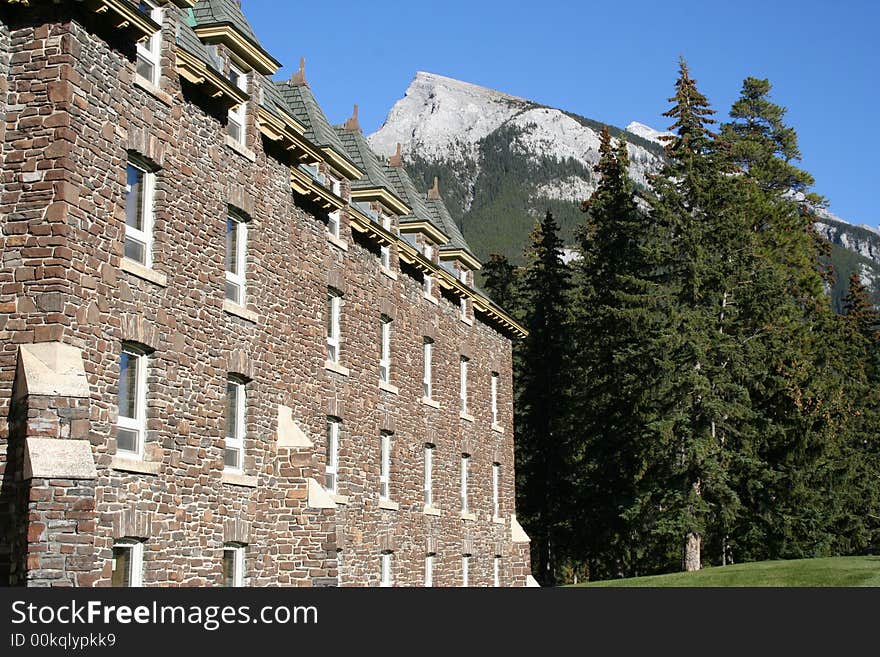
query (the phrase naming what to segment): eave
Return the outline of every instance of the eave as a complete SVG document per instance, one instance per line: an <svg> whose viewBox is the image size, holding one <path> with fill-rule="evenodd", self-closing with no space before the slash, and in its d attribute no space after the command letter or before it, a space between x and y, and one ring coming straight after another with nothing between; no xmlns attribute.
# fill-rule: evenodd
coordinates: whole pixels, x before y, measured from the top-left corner
<svg viewBox="0 0 880 657"><path fill-rule="evenodd" d="M280 143L291 155L295 166L301 163L309 163L318 161L322 159L322 154L307 140L302 135L302 125L295 121L291 123L287 118L283 118L269 111L261 106L258 110L257 123L262 134L269 139Z"/></svg>
<svg viewBox="0 0 880 657"><path fill-rule="evenodd" d="M144 39L161 30L161 26L135 7L124 0L86 0L85 5L97 14L106 16L112 23L116 29L124 30L133 34L137 40Z"/></svg>
<svg viewBox="0 0 880 657"><path fill-rule="evenodd" d="M322 147L322 151L324 155L324 159L334 168L349 180L359 180L364 176L364 172L349 159L330 147Z"/></svg>
<svg viewBox="0 0 880 657"><path fill-rule="evenodd" d="M186 9L194 7L198 0L168 0L173 4L181 8Z"/></svg>
<svg viewBox="0 0 880 657"><path fill-rule="evenodd" d="M377 201L381 203L394 214L399 216L409 214L413 211L403 201L384 187L376 187L372 188L352 189L351 194L352 200Z"/></svg>
<svg viewBox="0 0 880 657"><path fill-rule="evenodd" d="M348 211L351 229L362 234L369 240L382 246L389 246L397 242L397 238L378 223L352 206L348 206Z"/></svg>
<svg viewBox="0 0 880 657"><path fill-rule="evenodd" d="M458 260L472 270L479 270L482 268L482 264L473 256L464 249L441 249L439 255L442 260Z"/></svg>
<svg viewBox="0 0 880 657"><path fill-rule="evenodd" d="M212 98L219 98L227 109L233 108L248 100L249 96L246 92L240 89L200 59L179 46L176 50L176 70L179 75L193 84L203 88L204 92Z"/></svg>
<svg viewBox="0 0 880 657"><path fill-rule="evenodd" d="M297 193L305 197L312 202L329 211L339 210L346 206L345 200L333 194L333 192L321 185L305 172L295 166L291 168L291 188Z"/></svg>
<svg viewBox="0 0 880 657"><path fill-rule="evenodd" d="M528 336L528 332L524 327L493 303L481 295L472 295L473 302L475 311L480 313L489 319L495 324L500 326L519 338L524 338Z"/></svg>
<svg viewBox="0 0 880 657"><path fill-rule="evenodd" d="M280 68L281 64L259 46L244 36L229 23L221 23L199 26L193 28L196 34L204 43L222 43L240 58L255 70L265 75L272 75Z"/></svg>
<svg viewBox="0 0 880 657"><path fill-rule="evenodd" d="M401 233L422 233L430 239L436 244L444 244L449 241L449 237L432 223L424 220L413 220L411 221L401 221L399 224L399 229Z"/></svg>

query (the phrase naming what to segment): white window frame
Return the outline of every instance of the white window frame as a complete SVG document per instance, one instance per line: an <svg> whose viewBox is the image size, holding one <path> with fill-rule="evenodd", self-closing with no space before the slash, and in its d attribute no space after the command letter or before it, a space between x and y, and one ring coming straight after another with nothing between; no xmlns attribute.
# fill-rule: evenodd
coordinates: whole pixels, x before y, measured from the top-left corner
<svg viewBox="0 0 880 657"><path fill-rule="evenodd" d="M117 424L119 428L137 432L136 443L136 450L120 450L117 443L117 455L123 457L142 459L144 452L144 445L146 433L147 381L148 357L146 352L128 343L123 343L121 351L129 356L134 362L137 368L136 377L136 390L128 392L135 395L135 418L128 418L118 414ZM120 357L120 376L119 385L121 385L121 354Z"/></svg>
<svg viewBox="0 0 880 657"><path fill-rule="evenodd" d="M391 342L392 320L390 317L383 315L380 322L380 345L379 378L382 383L390 383L391 375Z"/></svg>
<svg viewBox="0 0 880 657"><path fill-rule="evenodd" d="M468 374L468 365L470 359L465 356L460 356L460 390L459 394L461 403L461 413L468 414L467 384Z"/></svg>
<svg viewBox="0 0 880 657"><path fill-rule="evenodd" d="M335 238L340 239L341 210L334 210L328 214L328 223L327 225L328 233ZM327 178L329 188L335 195L341 197L342 191L342 185L341 180L328 172Z"/></svg>
<svg viewBox="0 0 880 657"><path fill-rule="evenodd" d="M468 319L468 312L467 297L463 295L460 299L460 317L465 320ZM468 273L467 269L460 269L458 277L463 284L467 285Z"/></svg>
<svg viewBox="0 0 880 657"><path fill-rule="evenodd" d="M388 551L380 553L380 576L379 587L393 587L392 556L393 552Z"/></svg>
<svg viewBox="0 0 880 657"><path fill-rule="evenodd" d="M499 374L493 371L491 374L490 394L491 400L491 421L492 425L498 425L498 390Z"/></svg>
<svg viewBox="0 0 880 657"><path fill-rule="evenodd" d="M380 436L380 462L379 485L379 499L386 501L390 499L391 450L391 434L387 432L383 432Z"/></svg>
<svg viewBox="0 0 880 657"><path fill-rule="evenodd" d="M223 548L223 555L225 560L226 553L232 553L233 557L233 580L232 587L244 587L244 581L245 551L245 546L233 543L226 543Z"/></svg>
<svg viewBox="0 0 880 657"><path fill-rule="evenodd" d="M495 555L493 562L493 581L494 587L501 587L501 556Z"/></svg>
<svg viewBox="0 0 880 657"><path fill-rule="evenodd" d="M433 574L435 557L435 553L428 553L425 558L425 570L424 587L433 587Z"/></svg>
<svg viewBox="0 0 880 657"><path fill-rule="evenodd" d="M433 366L432 362L433 358L434 342L431 338L425 337L423 340L423 358L424 362L423 383L423 392L426 399L432 399L432 372Z"/></svg>
<svg viewBox="0 0 880 657"><path fill-rule="evenodd" d="M154 86L158 86L160 77L161 29L136 43L136 51L137 57L143 58L146 62L152 66L152 75L148 78L144 78L141 74L137 72L137 61L135 64L135 74L144 79ZM152 20L160 25L163 23L163 10L156 3L151 0L141 0L150 10L148 15Z"/></svg>
<svg viewBox="0 0 880 657"><path fill-rule="evenodd" d="M115 541L112 547L125 549L129 550L129 558L131 566L130 571L130 581L127 586L133 588L143 587L143 565L144 545L143 541L133 538L123 538ZM111 573L115 568L115 557L111 566Z"/></svg>
<svg viewBox="0 0 880 657"><path fill-rule="evenodd" d="M327 460L325 468L325 488L330 492L335 494L338 489L338 462L340 421L336 418L328 417L327 424Z"/></svg>
<svg viewBox="0 0 880 657"><path fill-rule="evenodd" d="M246 391L247 387L244 381L235 377L228 376L226 381L227 383L227 396L228 394L228 386L233 385L237 388L235 416L235 428L236 436L225 436L225 450L235 450L238 455L237 462L238 466L230 466L225 463L225 451L224 452L224 470L228 472L243 473L244 447L246 428ZM228 399L226 405L228 409Z"/></svg>
<svg viewBox="0 0 880 657"><path fill-rule="evenodd" d="M340 361L340 322L342 293L330 287L328 290L328 311L329 315L328 332L326 340L328 351L328 360L338 364Z"/></svg>
<svg viewBox="0 0 880 657"><path fill-rule="evenodd" d="M461 513L465 514L469 512L468 485L470 454L462 454L461 461L460 499L461 501Z"/></svg>
<svg viewBox="0 0 880 657"><path fill-rule="evenodd" d="M462 587L470 587L469 578L470 562L471 554L462 554Z"/></svg>
<svg viewBox="0 0 880 657"><path fill-rule="evenodd" d="M128 186L128 167L133 168L143 174L143 206L137 209L141 215L143 229L138 229L125 223L125 240L131 240L141 243L144 247L144 262L139 262L131 258L125 257L148 268L152 267L153 236L155 181L155 174L142 160L130 156L127 161L126 172L126 195L129 191ZM129 210L126 206L126 218Z"/></svg>
<svg viewBox="0 0 880 657"><path fill-rule="evenodd" d="M227 134L238 143L242 145L246 145L246 123L247 101L244 101L234 108L228 109L228 119ZM229 78L232 83L244 92L248 90L247 74L243 69L231 62L229 63ZM234 124L239 127L239 135L237 139L231 132L231 125Z"/></svg>
<svg viewBox="0 0 880 657"><path fill-rule="evenodd" d="M423 275L423 287L424 295L428 297L433 297L433 277L430 273L426 272Z"/></svg>
<svg viewBox="0 0 880 657"><path fill-rule="evenodd" d="M501 464L496 462L492 464L492 492L493 514L493 518L500 518L500 472Z"/></svg>
<svg viewBox="0 0 880 657"><path fill-rule="evenodd" d="M391 269L391 261L390 256L391 250L389 245L382 245L380 248L380 258L381 266L389 270ZM391 216L379 210L379 222L382 227L390 233L392 228Z"/></svg>
<svg viewBox="0 0 880 657"><path fill-rule="evenodd" d="M424 504L428 507L433 507L433 461L435 445L426 442L424 450Z"/></svg>
<svg viewBox="0 0 880 657"><path fill-rule="evenodd" d="M237 252L236 257L237 271L233 272L227 269L225 273L225 280L237 287L238 293L235 299L229 299L228 295L224 293L226 299L242 307L246 306L247 297L246 294L246 266L248 233L247 222L243 217L230 210L227 215L227 222L232 221L236 235L236 244Z"/></svg>

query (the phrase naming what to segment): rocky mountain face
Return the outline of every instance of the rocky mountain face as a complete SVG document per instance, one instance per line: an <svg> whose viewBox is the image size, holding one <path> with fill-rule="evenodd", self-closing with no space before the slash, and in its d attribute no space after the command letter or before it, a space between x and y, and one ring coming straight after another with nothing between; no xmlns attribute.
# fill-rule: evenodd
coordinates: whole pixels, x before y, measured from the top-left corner
<svg viewBox="0 0 880 657"><path fill-rule="evenodd" d="M438 175L444 200L476 254L484 259L491 252L505 253L513 262L519 262L536 218L549 209L559 221L564 239L571 244L575 227L583 220L578 205L593 192L597 183L593 169L598 160L601 123L573 113L483 87L434 74L418 72L403 97L391 109L383 126L367 139L378 154L390 156L401 143L403 156L414 179L426 189ZM834 246L833 260L839 275L835 293L837 299L851 271L859 270L866 282L874 286L880 303L880 231L851 225L823 210L817 227ZM625 130L609 126L613 136L624 135L628 143L631 176L637 185L646 185L647 176L661 167L663 150L659 136L666 134L634 120Z"/></svg>

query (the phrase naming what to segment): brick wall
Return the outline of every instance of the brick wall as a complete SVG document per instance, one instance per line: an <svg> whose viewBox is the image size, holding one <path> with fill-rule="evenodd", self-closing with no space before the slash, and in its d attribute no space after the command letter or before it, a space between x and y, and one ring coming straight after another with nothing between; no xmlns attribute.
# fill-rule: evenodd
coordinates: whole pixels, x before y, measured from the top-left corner
<svg viewBox="0 0 880 657"><path fill-rule="evenodd" d="M461 553L472 552L470 584L491 585L493 555L504 554L503 583L522 585L528 559L511 548L509 516L514 510L510 340L478 319L472 327L459 320L457 300L440 297L438 306L422 297L421 281L400 270L396 281L381 274L378 255L342 225L347 252L327 242L324 214L290 192L288 163L265 147L256 125L254 102L248 107L247 144L254 160L225 145L225 111L175 75L173 41L180 10L166 6L159 94L134 84L133 47L77 9L69 17L41 16L38 6L0 22L0 76L8 27L11 48L0 203L2 260L0 268L0 412L8 413L19 343L59 341L81 349L90 391L84 419L98 474L93 483L31 480L29 549L51 553L46 567L28 560L30 582L109 585L112 542L127 535L145 539L144 585L215 585L221 582L221 552L224 541L246 542L246 578L249 585L377 585L381 550L393 549L395 584L421 585L426 551L437 552L434 585L459 585ZM130 150L156 163L153 269L166 277L162 285L120 269L124 224L125 167ZM150 472L133 472L114 458L120 348L124 340L150 348L145 456ZM224 311L225 221L230 204L248 214L247 305L256 322ZM244 479L228 484L223 477L225 389L228 372L248 377ZM327 509L309 508L307 478L323 482L326 416L341 417L339 491L349 502ZM331 284L343 292L341 362L350 372L347 377L325 369L326 291ZM391 498L400 504L398 512L378 509L379 434L393 430ZM392 378L400 393L381 392L378 385L380 314L393 315ZM422 500L423 445L436 443L434 491L442 516L425 515ZM278 448L278 404L286 405L314 447ZM434 387L440 410L421 404L422 338L435 338ZM478 515L472 522L459 517L459 470L462 451L471 454L470 506ZM470 423L459 418L458 365L462 353L470 357ZM489 376L493 369L501 374L499 401L503 434L490 430ZM502 463L501 513L506 524L491 521L491 463ZM53 504L62 515L59 537L52 539L37 525ZM21 491L3 490L6 508L20 506ZM14 452L17 438L3 426L0 440ZM78 508L76 498L94 496L94 510ZM251 96L258 98L260 78L252 75ZM342 573L337 581L337 550L341 550ZM68 550L79 560L57 558Z"/></svg>

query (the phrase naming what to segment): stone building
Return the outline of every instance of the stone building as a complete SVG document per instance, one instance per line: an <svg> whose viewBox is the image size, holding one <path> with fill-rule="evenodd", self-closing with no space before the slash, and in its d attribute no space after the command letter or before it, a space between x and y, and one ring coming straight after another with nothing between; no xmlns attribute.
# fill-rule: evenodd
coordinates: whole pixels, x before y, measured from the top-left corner
<svg viewBox="0 0 880 657"><path fill-rule="evenodd" d="M34 586L382 586L523 586L530 580L528 540L515 517L510 344L524 329L473 285L479 264L443 204L439 186L422 192L396 157L380 159L369 149L354 115L342 126L331 126L312 94L303 67L286 83L271 80L280 65L260 44L235 0L0 0L0 410L8 422L0 424L0 583Z"/></svg>

